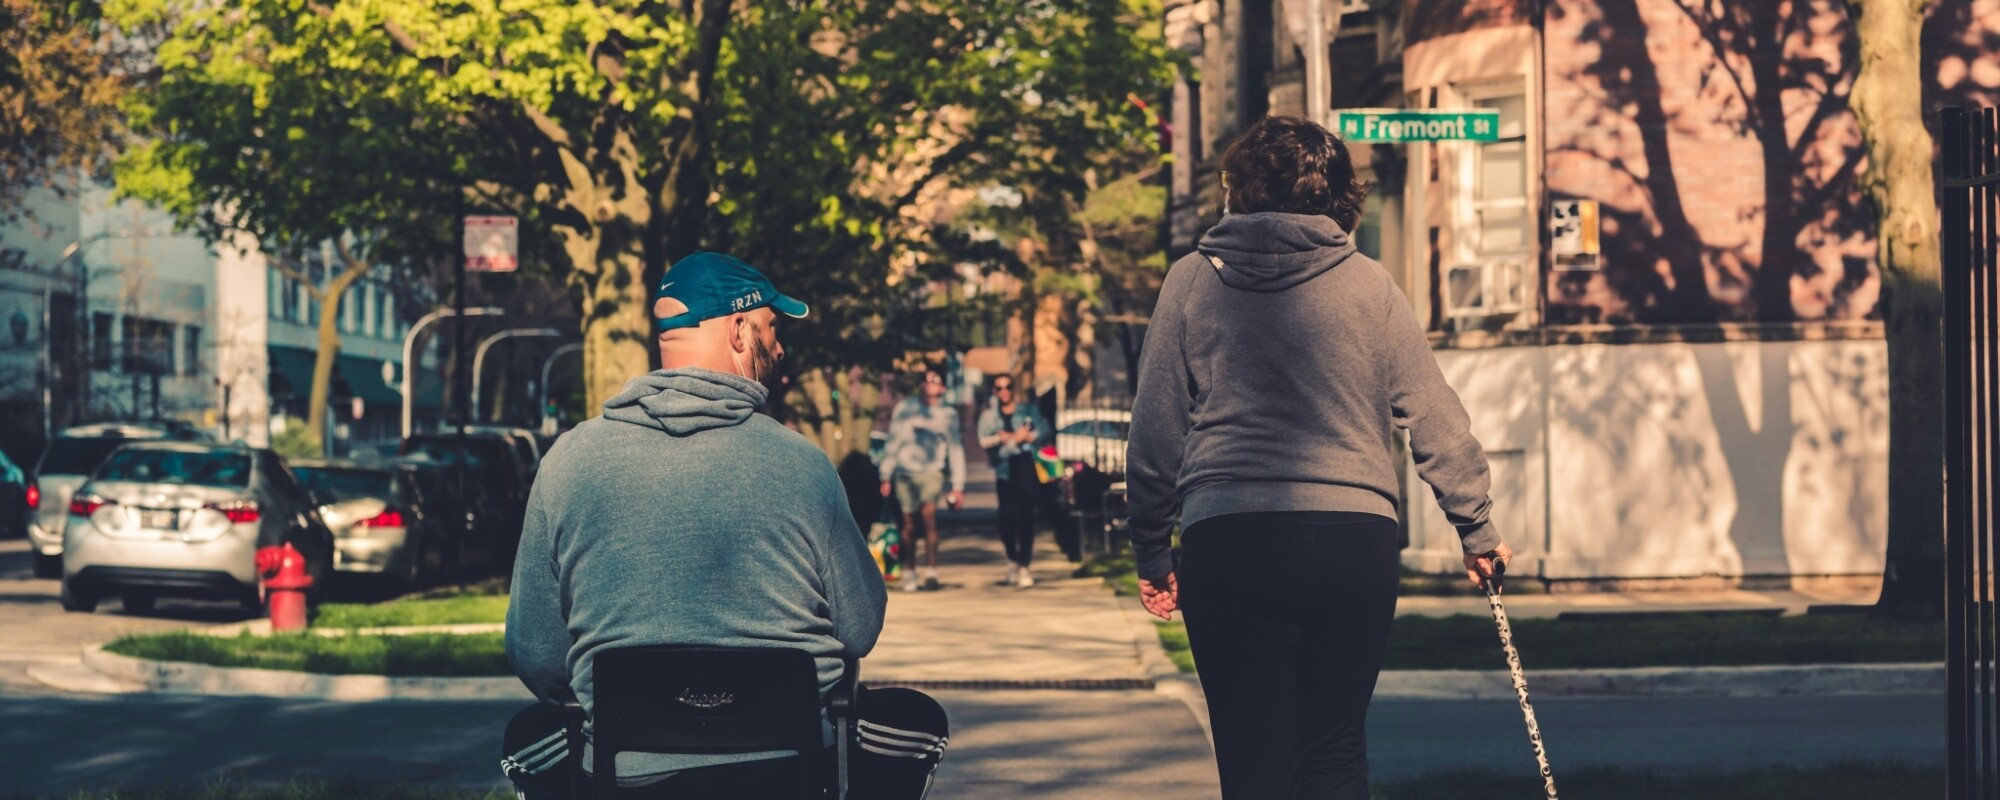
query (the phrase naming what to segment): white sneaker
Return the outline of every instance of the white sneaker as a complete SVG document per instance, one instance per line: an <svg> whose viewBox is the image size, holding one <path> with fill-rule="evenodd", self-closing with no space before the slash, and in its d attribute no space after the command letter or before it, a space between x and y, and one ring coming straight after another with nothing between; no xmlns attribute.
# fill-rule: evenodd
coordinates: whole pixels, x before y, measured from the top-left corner
<svg viewBox="0 0 2000 800"><path fill-rule="evenodd" d="M942 586L936 568L928 568L924 570L923 583L923 588L933 590L939 589Z"/></svg>
<svg viewBox="0 0 2000 800"><path fill-rule="evenodd" d="M1019 580L1019 566L1014 564L1010 563L1005 575L995 584L1001 586L1014 586L1018 584Z"/></svg>
<svg viewBox="0 0 2000 800"><path fill-rule="evenodd" d="M1035 584L1035 580L1031 572L1027 567L1017 566L1019 578L1016 584L1017 588L1030 588Z"/></svg>
<svg viewBox="0 0 2000 800"><path fill-rule="evenodd" d="M901 591L908 592L917 592L920 588L920 582L914 570L906 570L900 578L898 587Z"/></svg>

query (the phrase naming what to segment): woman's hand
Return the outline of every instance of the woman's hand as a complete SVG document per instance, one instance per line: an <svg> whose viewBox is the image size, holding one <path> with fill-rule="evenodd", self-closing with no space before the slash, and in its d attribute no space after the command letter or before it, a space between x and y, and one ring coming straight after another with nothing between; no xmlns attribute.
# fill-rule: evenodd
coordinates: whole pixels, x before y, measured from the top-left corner
<svg viewBox="0 0 2000 800"><path fill-rule="evenodd" d="M1492 577L1495 573L1494 560L1511 564L1514 554L1510 546L1502 542L1489 552L1480 554L1465 554L1464 562L1468 576L1475 587L1483 587L1485 580Z"/></svg>
<svg viewBox="0 0 2000 800"><path fill-rule="evenodd" d="M1168 573L1160 584L1141 578L1138 582L1142 604L1149 612L1163 620L1170 620L1174 611L1178 609L1178 593L1177 578L1174 573Z"/></svg>

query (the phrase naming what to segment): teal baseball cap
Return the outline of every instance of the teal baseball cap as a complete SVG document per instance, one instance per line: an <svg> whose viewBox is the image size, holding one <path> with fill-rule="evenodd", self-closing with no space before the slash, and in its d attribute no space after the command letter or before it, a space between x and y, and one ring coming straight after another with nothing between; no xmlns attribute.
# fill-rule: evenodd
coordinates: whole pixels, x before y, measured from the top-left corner
<svg viewBox="0 0 2000 800"><path fill-rule="evenodd" d="M745 262L726 254L702 251L681 259L670 267L653 293L653 304L664 298L671 298L683 304L687 312L657 320L656 330L663 331L696 326L706 320L766 307L792 318L805 318L810 308L797 299L781 294L763 274Z"/></svg>

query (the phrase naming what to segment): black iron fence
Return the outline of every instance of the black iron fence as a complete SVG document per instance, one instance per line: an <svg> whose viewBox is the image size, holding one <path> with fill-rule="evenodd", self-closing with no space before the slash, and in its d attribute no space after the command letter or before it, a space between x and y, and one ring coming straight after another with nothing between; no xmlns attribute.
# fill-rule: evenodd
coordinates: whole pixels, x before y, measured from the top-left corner
<svg viewBox="0 0 2000 800"><path fill-rule="evenodd" d="M1946 428L1946 486L1948 799L1964 800L2000 798L2000 740L1996 740L1996 724L2000 724L2000 687L1996 687L1996 649L2000 644L1995 614L1996 527L1994 497L1996 454L2000 447L2000 360L2000 290L1996 267L2000 256L2000 117L1993 108L1975 114L1948 108L1942 114L1943 203L1942 214Z"/></svg>

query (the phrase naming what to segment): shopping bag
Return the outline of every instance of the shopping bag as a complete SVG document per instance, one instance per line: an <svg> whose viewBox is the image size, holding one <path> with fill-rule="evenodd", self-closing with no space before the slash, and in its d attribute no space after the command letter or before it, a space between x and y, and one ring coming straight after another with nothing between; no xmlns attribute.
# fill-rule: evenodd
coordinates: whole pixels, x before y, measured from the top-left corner
<svg viewBox="0 0 2000 800"><path fill-rule="evenodd" d="M899 527L886 509L881 519L870 527L867 538L869 550L885 580L892 582L899 579L902 571L901 546L902 540Z"/></svg>
<svg viewBox="0 0 2000 800"><path fill-rule="evenodd" d="M1055 482L1063 476L1064 471L1062 462L1054 446L1046 446L1036 452L1034 459L1036 474L1040 482L1045 484Z"/></svg>

